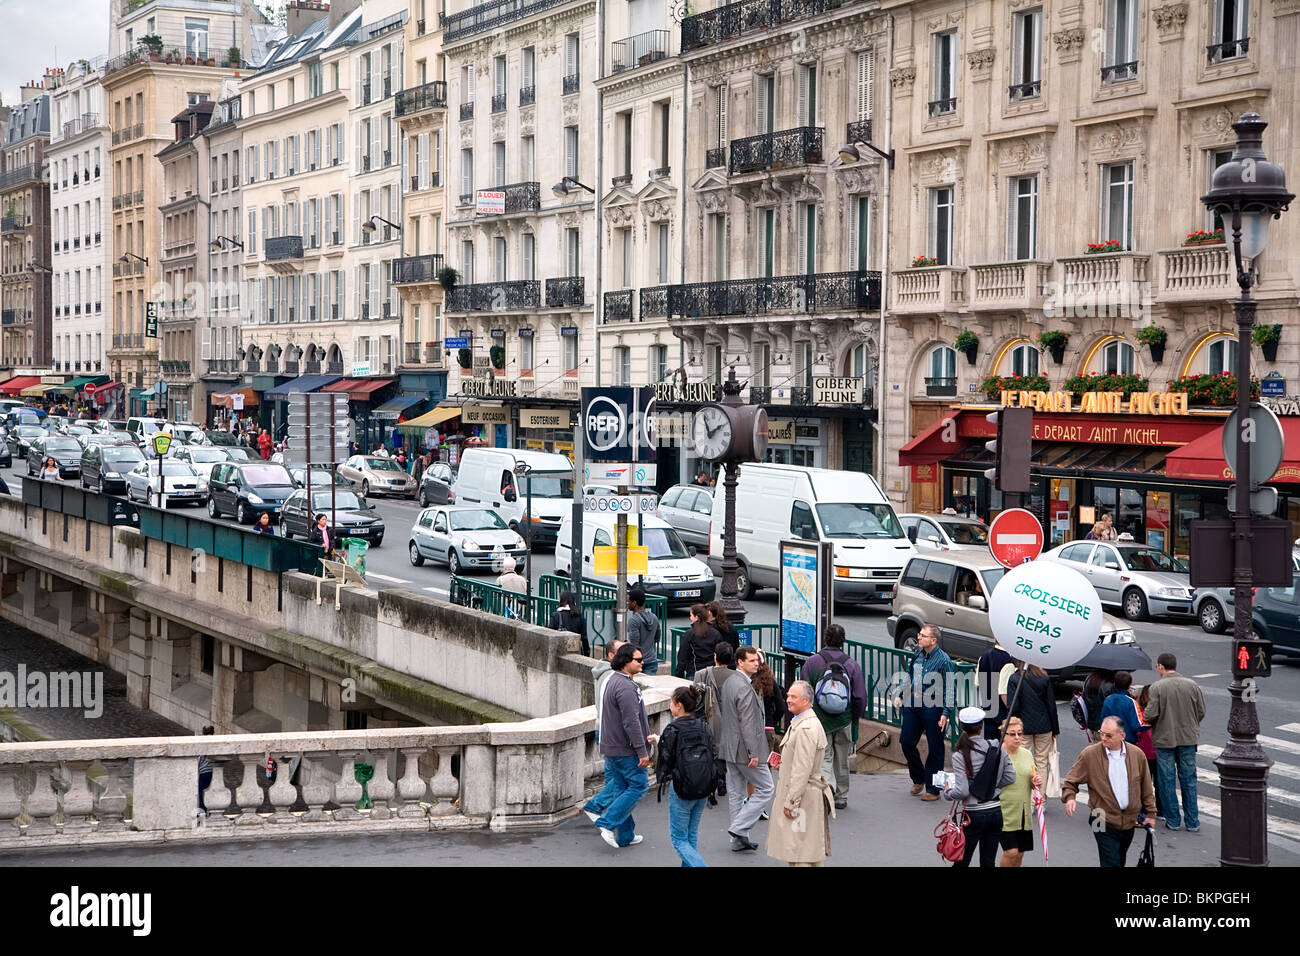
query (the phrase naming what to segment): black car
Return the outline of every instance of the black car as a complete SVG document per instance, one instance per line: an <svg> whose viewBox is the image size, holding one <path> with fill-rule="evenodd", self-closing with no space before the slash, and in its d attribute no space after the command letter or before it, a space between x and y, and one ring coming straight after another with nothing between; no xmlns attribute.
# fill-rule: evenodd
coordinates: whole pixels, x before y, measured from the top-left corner
<svg viewBox="0 0 1300 956"><path fill-rule="evenodd" d="M1253 607L1253 620L1255 637L1273 642L1273 653L1300 657L1300 575L1296 575L1290 586L1283 588L1258 588L1255 593Z"/></svg>
<svg viewBox="0 0 1300 956"><path fill-rule="evenodd" d="M351 536L368 540L375 548L381 544L385 531L385 525L373 506L368 505L356 492L342 488L321 490L320 485L316 483L309 506L306 489L300 489L288 498L281 513L280 527L283 537L292 537L296 534L306 538L315 524L315 515L322 513L333 517L328 529L332 541Z"/></svg>
<svg viewBox="0 0 1300 956"><path fill-rule="evenodd" d="M25 461L32 442L48 436L48 432L43 426L27 424L18 424L9 428L6 443L11 456L11 461L15 459Z"/></svg>
<svg viewBox="0 0 1300 956"><path fill-rule="evenodd" d="M431 464L422 475L418 497L421 507L428 507L432 505L454 503L455 499L451 489L456 477L455 472L448 463L439 461Z"/></svg>
<svg viewBox="0 0 1300 956"><path fill-rule="evenodd" d="M61 478L80 476L82 448L75 438L57 435L51 435L36 439L29 445L26 458L28 476L38 476L46 459L50 457L54 458L58 466Z"/></svg>
<svg viewBox="0 0 1300 956"><path fill-rule="evenodd" d="M132 443L115 443L91 442L84 447L81 458L81 487L101 493L113 491L126 492L126 474L146 458L140 448Z"/></svg>
<svg viewBox="0 0 1300 956"><path fill-rule="evenodd" d="M281 465L268 462L258 461L241 463L231 462L212 466L209 482L208 513L213 519L232 512L240 524L251 524L262 512L274 516L279 513L285 501L295 490L292 480L287 470Z"/></svg>

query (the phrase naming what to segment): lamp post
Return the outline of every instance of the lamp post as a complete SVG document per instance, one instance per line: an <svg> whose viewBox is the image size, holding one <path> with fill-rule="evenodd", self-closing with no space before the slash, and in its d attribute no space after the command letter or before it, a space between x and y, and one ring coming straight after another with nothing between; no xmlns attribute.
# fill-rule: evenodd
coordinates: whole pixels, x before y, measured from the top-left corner
<svg viewBox="0 0 1300 956"><path fill-rule="evenodd" d="M1210 190L1201 198L1206 207L1230 225L1233 252L1241 294L1233 303L1237 327L1237 401L1236 500L1233 519L1234 638L1249 639L1253 633L1253 597L1251 492L1255 490L1251 472L1251 430L1244 424L1250 420L1251 337L1256 317L1256 303L1250 291L1257 278L1255 264L1267 243L1269 223L1287 208L1294 195L1287 192L1283 169L1265 158L1261 137L1267 125L1256 112L1243 113L1233 127L1238 139L1231 160L1215 169ZM1267 776L1271 763L1257 740L1260 727L1253 695L1246 695L1246 684L1235 676L1229 686L1231 706L1228 722L1228 745L1214 762L1219 771L1223 806L1220 863L1225 866L1267 866Z"/></svg>

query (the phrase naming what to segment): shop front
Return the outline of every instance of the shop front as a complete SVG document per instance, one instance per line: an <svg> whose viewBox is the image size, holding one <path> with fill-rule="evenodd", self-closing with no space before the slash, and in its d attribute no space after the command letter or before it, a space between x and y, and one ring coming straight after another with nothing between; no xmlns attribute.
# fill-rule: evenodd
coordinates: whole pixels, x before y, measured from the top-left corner
<svg viewBox="0 0 1300 956"><path fill-rule="evenodd" d="M382 404L387 395L389 387L396 384L396 379L372 378L355 378L349 377L328 383L320 388L321 393L344 393L348 396L349 418L354 424L354 438L364 453L385 444L393 444L392 423L385 419L372 416L372 408Z"/></svg>
<svg viewBox="0 0 1300 956"><path fill-rule="evenodd" d="M515 425L514 448L566 454L572 459L575 419L575 409L564 407L529 407L519 406L516 411L517 419Z"/></svg>

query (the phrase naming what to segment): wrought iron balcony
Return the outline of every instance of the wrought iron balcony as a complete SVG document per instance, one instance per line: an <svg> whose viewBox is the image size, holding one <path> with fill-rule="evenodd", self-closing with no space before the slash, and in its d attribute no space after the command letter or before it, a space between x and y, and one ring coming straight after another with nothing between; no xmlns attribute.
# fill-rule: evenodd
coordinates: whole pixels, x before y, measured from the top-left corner
<svg viewBox="0 0 1300 956"><path fill-rule="evenodd" d="M30 181L41 181L41 164L33 163L10 170L0 174L0 189L6 189Z"/></svg>
<svg viewBox="0 0 1300 956"><path fill-rule="evenodd" d="M813 389L806 386L797 386L790 389L790 404L794 406L812 406Z"/></svg>
<svg viewBox="0 0 1300 956"><path fill-rule="evenodd" d="M570 95L578 92L580 85L580 74L575 73L567 75L563 77L563 95Z"/></svg>
<svg viewBox="0 0 1300 956"><path fill-rule="evenodd" d="M531 86L521 87L519 91L519 107L527 106L535 104L535 85L529 85Z"/></svg>
<svg viewBox="0 0 1300 956"><path fill-rule="evenodd" d="M633 290L604 292L604 303L603 318L604 322L629 321L633 318Z"/></svg>
<svg viewBox="0 0 1300 956"><path fill-rule="evenodd" d="M611 73L615 74L626 70L648 65L666 58L669 48L669 33L665 30L653 30L611 43Z"/></svg>
<svg viewBox="0 0 1300 956"><path fill-rule="evenodd" d="M18 317L18 310L12 309L5 309L0 312L0 325L7 326L12 326L20 324Z"/></svg>
<svg viewBox="0 0 1300 956"><path fill-rule="evenodd" d="M785 22L818 14L831 7L840 5L834 0L741 0L712 10L685 18L681 24L682 51L687 51L762 30Z"/></svg>
<svg viewBox="0 0 1300 956"><path fill-rule="evenodd" d="M851 143L863 142L868 143L872 141L872 121L869 119L847 123L846 128L846 142Z"/></svg>
<svg viewBox="0 0 1300 956"><path fill-rule="evenodd" d="M928 102L928 111L930 116L935 117L950 114L956 112L957 102L957 97L950 97Z"/></svg>
<svg viewBox="0 0 1300 956"><path fill-rule="evenodd" d="M749 404L764 405L771 403L771 398L772 388L769 386L759 386L751 385L749 389Z"/></svg>
<svg viewBox="0 0 1300 956"><path fill-rule="evenodd" d="M926 395L932 397L955 397L957 390L957 379L953 377L925 377Z"/></svg>
<svg viewBox="0 0 1300 956"><path fill-rule="evenodd" d="M443 346L441 341L425 342L424 359L426 364L440 366L443 364L444 354Z"/></svg>
<svg viewBox="0 0 1300 956"><path fill-rule="evenodd" d="M527 17L537 12L559 5L568 0L533 0L527 3L516 0L490 0L457 13L449 15L440 15L443 43L493 30L507 23Z"/></svg>
<svg viewBox="0 0 1300 956"><path fill-rule="evenodd" d="M733 175L761 170L788 168L823 162L823 149L824 129L815 127L801 127L731 141L729 173Z"/></svg>
<svg viewBox="0 0 1300 956"><path fill-rule="evenodd" d="M1009 96L1012 101L1017 101L1039 97L1041 90L1041 81L1036 80L1030 82L1019 84L1014 84L1009 87Z"/></svg>
<svg viewBox="0 0 1300 956"><path fill-rule="evenodd" d="M343 374L343 363L340 361L336 362L326 362L325 374L334 374L339 375Z"/></svg>
<svg viewBox="0 0 1300 956"><path fill-rule="evenodd" d="M667 316L668 293L669 286L665 285L642 288L639 294L639 319L643 321L648 318L661 318Z"/></svg>
<svg viewBox="0 0 1300 956"><path fill-rule="evenodd" d="M718 148L706 150L706 168L716 168L726 166L726 147Z"/></svg>
<svg viewBox="0 0 1300 956"><path fill-rule="evenodd" d="M159 362L164 378L169 379L182 379L191 377L191 363L187 360L168 360Z"/></svg>
<svg viewBox="0 0 1300 956"><path fill-rule="evenodd" d="M277 374L279 373L279 362L278 358L266 358L264 364L266 373Z"/></svg>
<svg viewBox="0 0 1300 956"><path fill-rule="evenodd" d="M407 342L403 344L404 362L409 365L419 364L421 360L421 344L417 342Z"/></svg>
<svg viewBox="0 0 1300 956"><path fill-rule="evenodd" d="M545 306L549 308L564 308L581 307L585 305L585 292L584 279L581 275L560 278L546 279Z"/></svg>
<svg viewBox="0 0 1300 956"><path fill-rule="evenodd" d="M1208 45L1207 50L1208 59L1211 64L1246 56L1249 50L1250 37L1244 37L1239 39Z"/></svg>
<svg viewBox="0 0 1300 956"><path fill-rule="evenodd" d="M22 232L30 221L30 217L15 215L6 215L0 222L0 234L9 234Z"/></svg>
<svg viewBox="0 0 1300 956"><path fill-rule="evenodd" d="M1137 78L1139 61L1131 61L1131 62L1115 64L1101 67L1101 83L1121 82Z"/></svg>
<svg viewBox="0 0 1300 956"><path fill-rule="evenodd" d="M428 254L417 256L396 258L392 260L392 281L396 284L414 284L418 283L429 284L437 281L437 273L444 268L444 258L442 254Z"/></svg>
<svg viewBox="0 0 1300 956"><path fill-rule="evenodd" d="M801 314L815 312L878 309L880 305L880 273L875 271L837 272L766 278L728 280L667 287L666 315L690 318L732 315L755 315L775 313ZM647 290L642 290L643 316Z"/></svg>
<svg viewBox="0 0 1300 956"><path fill-rule="evenodd" d="M504 92L492 95L491 110L493 114L505 112L507 105L507 97Z"/></svg>
<svg viewBox="0 0 1300 956"><path fill-rule="evenodd" d="M303 258L303 244L302 235L268 238L264 245L264 257L266 261L286 260Z"/></svg>
<svg viewBox="0 0 1300 956"><path fill-rule="evenodd" d="M483 283L457 286L447 292L444 305L445 312L502 311L516 311L540 308L541 283L536 280L518 280L514 281Z"/></svg>
<svg viewBox="0 0 1300 956"><path fill-rule="evenodd" d="M320 374L322 362L318 359L311 359L309 360L305 360L303 370L304 374Z"/></svg>
<svg viewBox="0 0 1300 956"><path fill-rule="evenodd" d="M298 375L300 367L300 360L285 360L283 364L283 373L287 375Z"/></svg>
<svg viewBox="0 0 1300 956"><path fill-rule="evenodd" d="M461 104L459 110L459 117L461 121L472 119L474 114L474 104L471 100L471 102Z"/></svg>
<svg viewBox="0 0 1300 956"><path fill-rule="evenodd" d="M528 182L490 187L491 191L503 191L505 195L505 214L525 213L539 211L541 198L540 183L536 182ZM473 203L474 198L471 194L466 204Z"/></svg>
<svg viewBox="0 0 1300 956"><path fill-rule="evenodd" d="M116 349L140 349L145 347L143 333L115 333L113 336L113 347Z"/></svg>

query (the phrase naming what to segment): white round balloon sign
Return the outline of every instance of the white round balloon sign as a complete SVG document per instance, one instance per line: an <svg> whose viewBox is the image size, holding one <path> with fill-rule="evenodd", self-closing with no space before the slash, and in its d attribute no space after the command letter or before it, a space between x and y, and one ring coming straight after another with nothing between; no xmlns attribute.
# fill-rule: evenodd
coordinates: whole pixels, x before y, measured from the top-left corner
<svg viewBox="0 0 1300 956"><path fill-rule="evenodd" d="M996 585L990 602L989 617L992 630L999 643L1017 659L1046 668L1063 668L1077 663L1095 646L1104 622L1099 598L1091 582L1079 572L1059 562L1034 561L1017 566L1006 573Z"/></svg>

